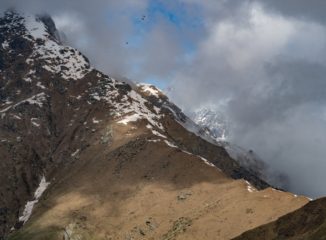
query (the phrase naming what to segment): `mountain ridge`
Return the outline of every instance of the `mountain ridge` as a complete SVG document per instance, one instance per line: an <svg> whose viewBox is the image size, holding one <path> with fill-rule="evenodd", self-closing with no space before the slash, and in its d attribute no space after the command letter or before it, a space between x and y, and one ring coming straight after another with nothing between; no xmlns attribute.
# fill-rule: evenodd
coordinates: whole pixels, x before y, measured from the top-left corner
<svg viewBox="0 0 326 240"><path fill-rule="evenodd" d="M269 166L264 159L257 155L257 153L252 150L247 150L228 140L228 136L232 128L232 121L226 114L209 108L201 107L203 108L180 110L184 116L182 122L180 123L190 131L200 136L210 142L218 146L225 148L228 154L240 164L245 169L252 174L268 183L276 188L281 189L284 191L289 191L291 184L289 177L283 172L278 171ZM174 88L173 85L163 90L163 93L173 99ZM183 123L183 122L188 122L191 124Z"/></svg>
<svg viewBox="0 0 326 240"><path fill-rule="evenodd" d="M0 227L2 239L91 239L95 236L99 238L155 239L190 238L196 239L200 236L230 238L299 208L310 200L292 194L275 191L265 182L248 172L229 156L223 147L217 146L186 130L181 123L196 127L202 136L209 138L208 134L184 115L180 109L169 101L166 96L158 94L159 98L151 94L153 90L139 89L115 80L92 67L87 58L77 50L61 44L42 21L30 14L22 14L8 10L0 20L0 96L1 100L0 113L0 154L3 174L0 178ZM49 184L46 190L39 197L26 224L18 219L24 215L26 203L37 200L35 193L44 177ZM216 213L220 215L220 232L215 232ZM242 226L235 231L231 231L233 224ZM238 214L251 210L240 219ZM207 232L202 226L210 226Z"/></svg>

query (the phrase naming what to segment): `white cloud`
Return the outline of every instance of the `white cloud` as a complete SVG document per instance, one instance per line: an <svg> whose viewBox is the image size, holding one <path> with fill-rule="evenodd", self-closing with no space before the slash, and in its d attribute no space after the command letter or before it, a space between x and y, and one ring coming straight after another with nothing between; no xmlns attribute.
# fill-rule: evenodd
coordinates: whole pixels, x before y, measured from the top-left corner
<svg viewBox="0 0 326 240"><path fill-rule="evenodd" d="M208 38L198 43L197 52L188 68L177 73L174 78L175 92L171 99L183 108L191 108L203 106L213 106L225 109L235 124L231 130L230 140L248 149L252 149L271 165L278 170L287 172L291 178L293 191L313 197L317 197L325 195L326 190L323 184L317 184L325 181L324 176L316 177L317 171L316 166L325 167L323 159L326 139L323 135L324 123L322 119L326 103L326 67L325 56L326 36L325 27L322 23L305 18L295 18L282 15L275 11L270 11L256 3L242 5L240 15L233 16L220 19L213 17L207 21Z"/></svg>

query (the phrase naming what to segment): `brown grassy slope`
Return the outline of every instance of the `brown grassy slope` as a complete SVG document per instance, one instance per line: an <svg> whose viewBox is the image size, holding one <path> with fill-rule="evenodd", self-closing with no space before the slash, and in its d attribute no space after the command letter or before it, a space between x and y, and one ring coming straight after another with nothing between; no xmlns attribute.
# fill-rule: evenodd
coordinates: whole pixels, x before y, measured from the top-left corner
<svg viewBox="0 0 326 240"><path fill-rule="evenodd" d="M279 217L304 205L308 200L303 197L296 198L293 194L275 191L270 188L260 191L249 192L247 183L243 180L234 181L216 168L207 165L197 156L188 154L176 148L170 147L159 137L152 134L150 130L146 128L147 123L145 119L141 122L128 123L127 127L113 123L114 135L112 145L106 149L97 144L101 131L93 136L92 147L87 148L76 163L69 163L58 172L50 174L51 183L39 203L35 206L31 218L26 225L11 235L9 239L61 239L65 229L71 221L78 222L76 232L86 239L132 239L216 239L228 239L236 236L247 230L272 221ZM186 200L177 200L180 195L186 196ZM149 142L148 138L161 140L157 142ZM87 216L87 220L81 220L83 216ZM132 130L131 126L138 127ZM150 223L145 224L148 218Z"/></svg>
<svg viewBox="0 0 326 240"><path fill-rule="evenodd" d="M281 217L275 221L265 225L261 226L249 231L244 233L237 237L233 239L235 240L264 239L268 240L275 239L285 239L294 240L298 239L309 240L317 240L326 239L326 198L324 197L310 202L301 208L293 212L287 214Z"/></svg>

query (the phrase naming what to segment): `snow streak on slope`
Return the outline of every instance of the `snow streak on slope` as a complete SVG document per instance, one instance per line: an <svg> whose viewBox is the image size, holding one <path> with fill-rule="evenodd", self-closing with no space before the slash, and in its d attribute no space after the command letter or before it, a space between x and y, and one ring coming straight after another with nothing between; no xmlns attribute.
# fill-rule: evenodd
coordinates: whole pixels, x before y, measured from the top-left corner
<svg viewBox="0 0 326 240"><path fill-rule="evenodd" d="M7 108L0 111L0 113L1 113L5 112L13 107L14 108L15 108L20 105L23 104L27 103L35 105L39 105L37 106L41 107L43 106L43 102L46 101L45 96L45 94L43 93L39 93L41 94L38 94L29 98L18 103L13 106L11 106Z"/></svg>
<svg viewBox="0 0 326 240"><path fill-rule="evenodd" d="M36 190L34 195L36 200L31 201L27 202L27 203L24 210L23 214L24 215L19 218L19 221L23 221L25 225L32 213L33 208L34 206L38 201L38 200L46 189L50 183L45 181L47 180L45 179L44 175L43 177L38 188Z"/></svg>
<svg viewBox="0 0 326 240"><path fill-rule="evenodd" d="M217 168L217 167L206 159L198 155L194 155L200 158L202 160L203 160L204 163L212 167ZM170 142L166 140L163 141L169 146L175 148L179 148L179 147ZM184 152L190 155L192 155L191 153L181 150ZM220 168L219 170L221 171Z"/></svg>
<svg viewBox="0 0 326 240"><path fill-rule="evenodd" d="M161 134L157 131L156 132L155 128L153 128L149 123L146 127L150 129L151 129L151 130L153 134L163 138L167 138L167 137Z"/></svg>

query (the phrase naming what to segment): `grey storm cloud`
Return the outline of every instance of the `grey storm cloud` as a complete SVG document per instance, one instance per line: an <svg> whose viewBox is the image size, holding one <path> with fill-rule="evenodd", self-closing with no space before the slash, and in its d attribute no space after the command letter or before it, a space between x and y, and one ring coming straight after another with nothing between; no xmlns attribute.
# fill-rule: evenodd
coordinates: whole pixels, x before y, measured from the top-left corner
<svg viewBox="0 0 326 240"><path fill-rule="evenodd" d="M122 79L129 77L135 81L143 81L147 79L161 79L175 88L170 97L176 104L183 108L211 107L223 111L232 119L234 123L228 140L248 149L252 149L276 170L281 170L289 175L292 186L291 191L312 197L326 196L325 177L323 170L326 166L324 147L326 143L326 90L326 41L325 16L326 2L318 0L289 0L285 1L265 0L234 0L230 1L200 0L157 1L141 0L107 1L64 0L1 0L0 5L0 12L12 6L33 13L48 12L53 18L59 30L64 32L68 38L67 44L83 52L91 61L92 65L107 74ZM181 22L175 24L160 11L154 13L149 10L153 2L161 4L168 11L180 15ZM146 27L142 21L135 24L134 20L146 14ZM199 22L195 27L188 23Z"/></svg>
<svg viewBox="0 0 326 240"><path fill-rule="evenodd" d="M290 17L302 18L306 18L308 20L316 21L324 23L326 23L326 18L324 10L326 6L326 2L325 1L313 0L309 1L301 0L276 1L273 0L262 0L268 10L269 9L270 11L274 11L280 14Z"/></svg>
<svg viewBox="0 0 326 240"><path fill-rule="evenodd" d="M271 63L265 65L265 69L268 75L267 76L272 83L273 84L263 91L255 94L249 91L239 92L233 99L229 101L230 114L236 119L240 118L251 125L256 126L261 124L265 121L281 121L290 112L298 107L308 104L313 104L316 106L326 106L326 69L324 65L308 62L304 60L290 60L281 58L273 64ZM255 115L251 113L256 112Z"/></svg>

